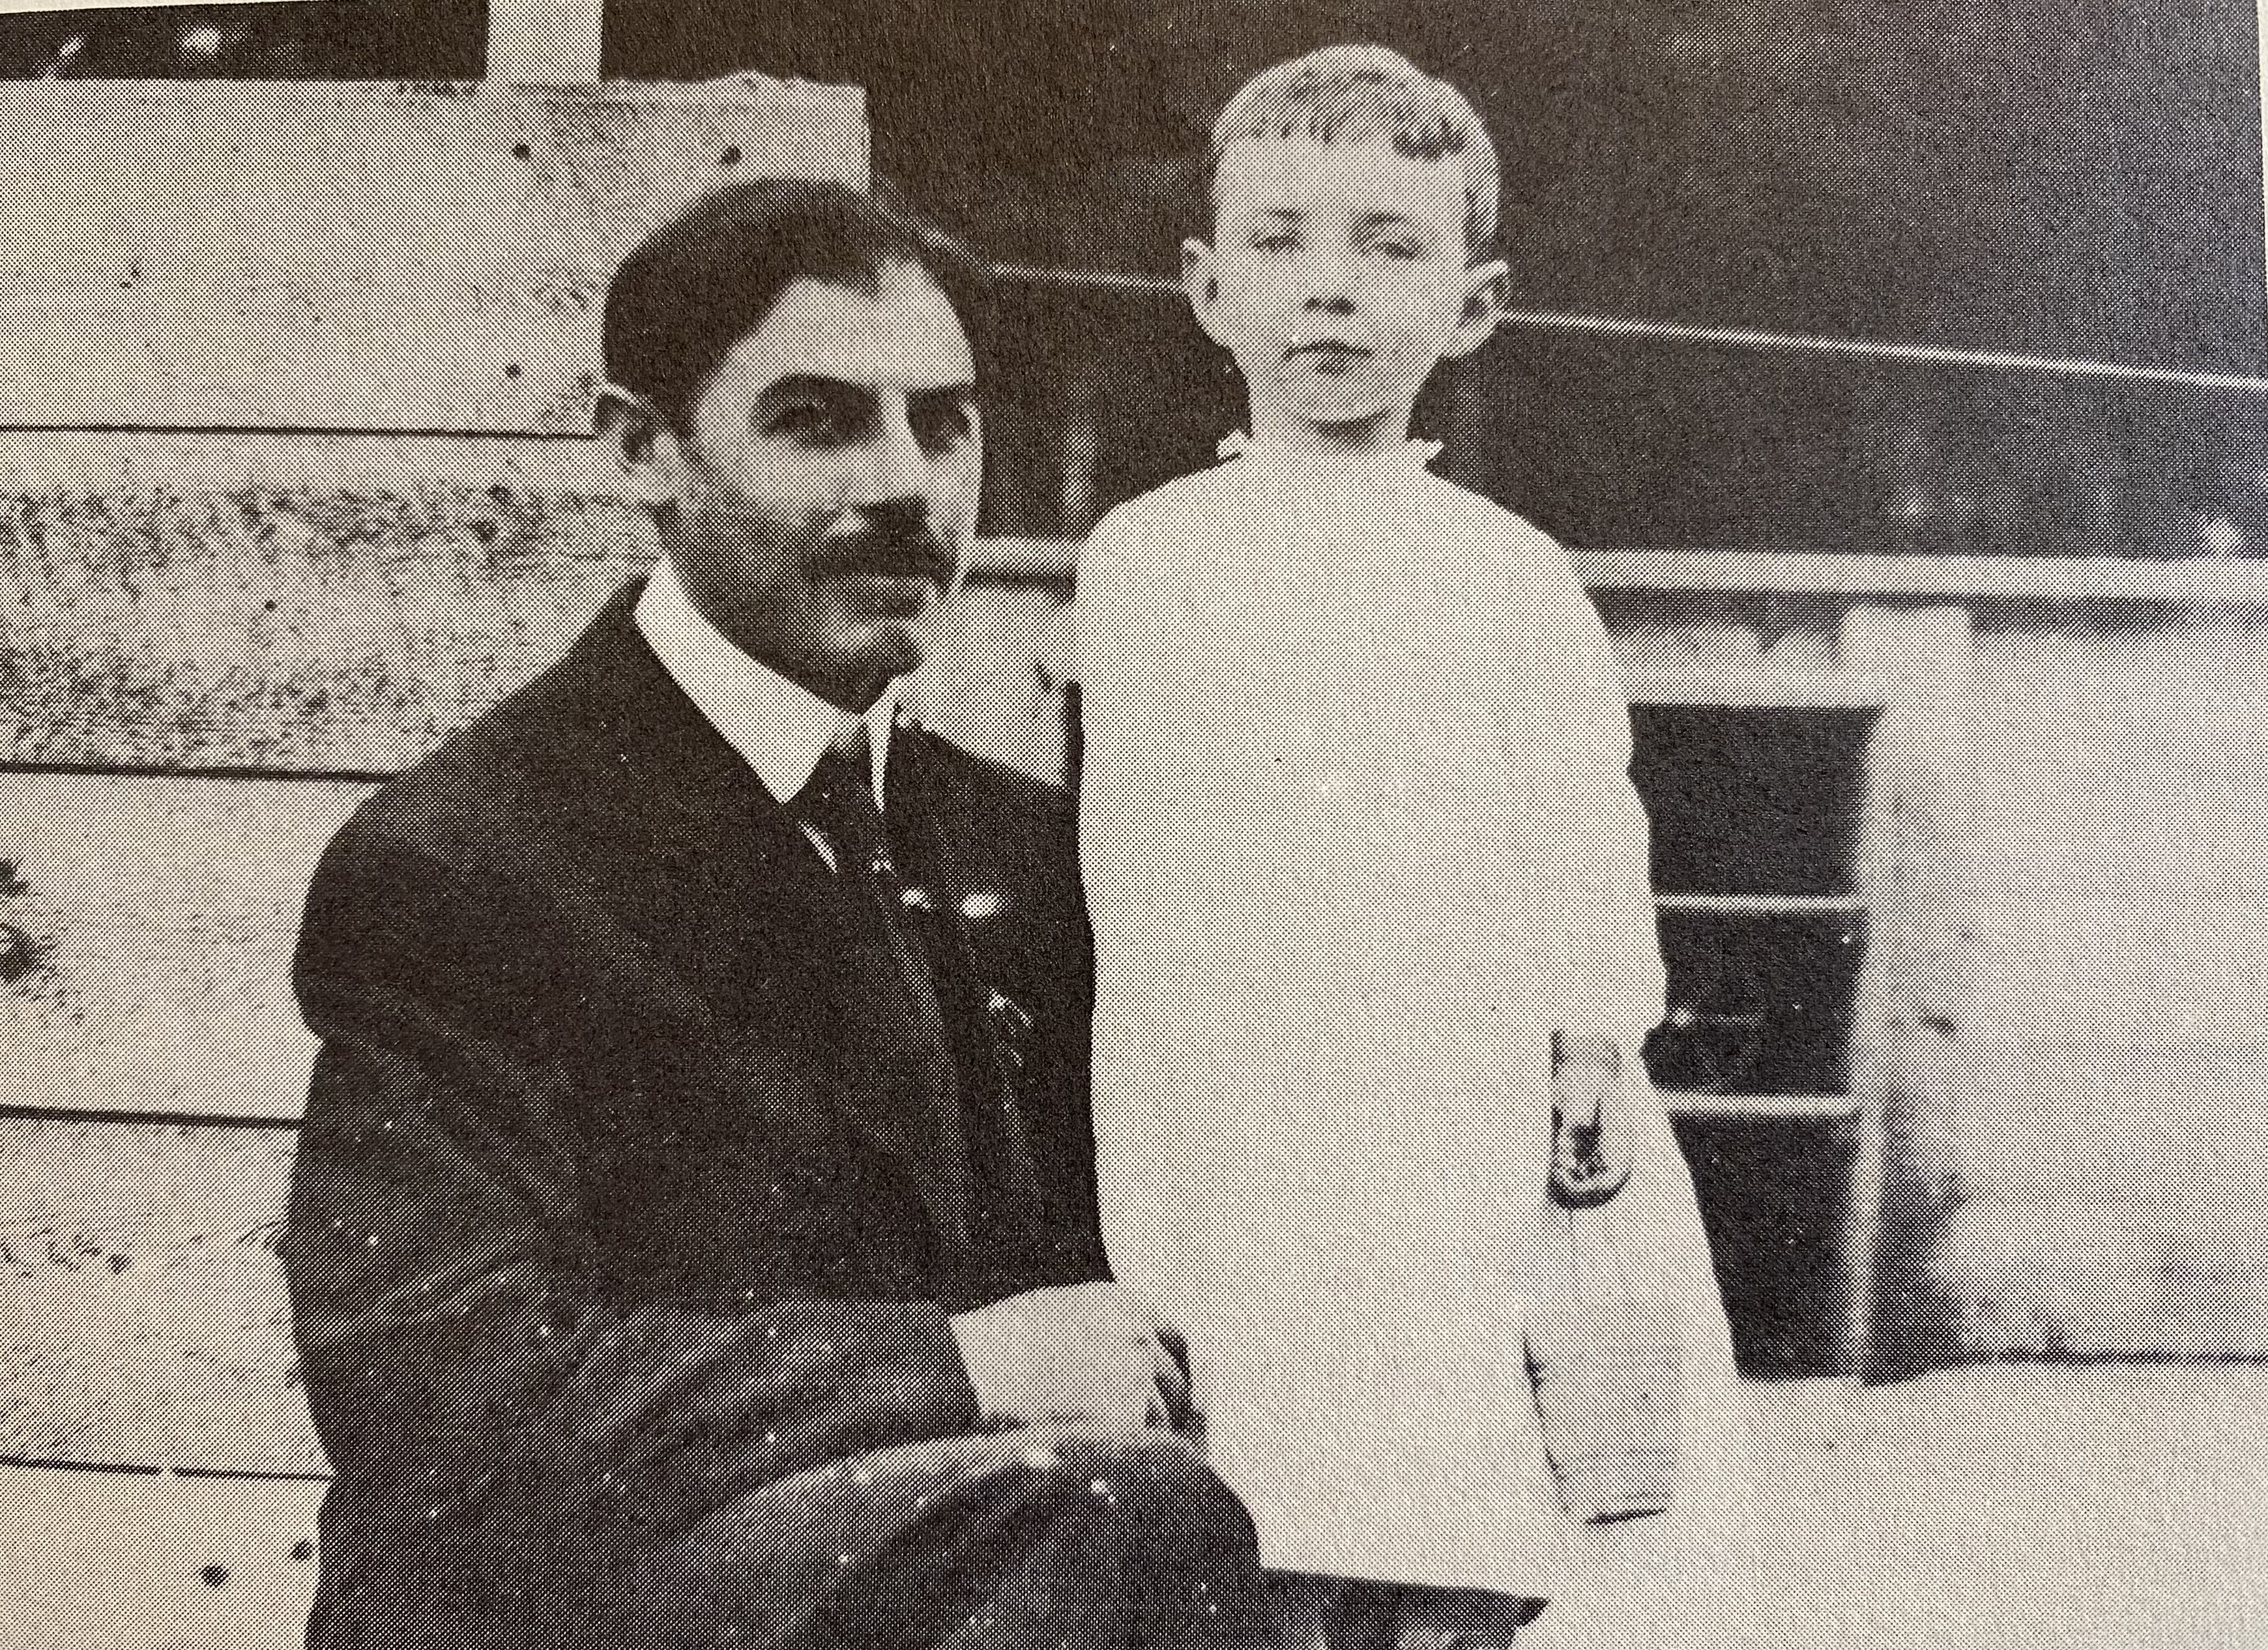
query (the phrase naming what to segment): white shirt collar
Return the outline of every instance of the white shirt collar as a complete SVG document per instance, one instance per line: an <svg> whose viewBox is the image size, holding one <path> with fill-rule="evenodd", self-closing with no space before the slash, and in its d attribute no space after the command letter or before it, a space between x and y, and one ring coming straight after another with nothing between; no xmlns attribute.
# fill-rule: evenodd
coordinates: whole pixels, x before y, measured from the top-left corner
<svg viewBox="0 0 2268 1650"><path fill-rule="evenodd" d="M695 608L669 558L659 559L636 606L635 620L665 668L705 718L747 762L775 799L785 804L803 790L824 752L859 718L822 699L737 647ZM895 681L865 714L875 796L880 799L899 688Z"/></svg>
<svg viewBox="0 0 2268 1650"><path fill-rule="evenodd" d="M1253 438L1248 432L1239 431L1222 438L1218 446L1219 457L1224 460L1238 458L1285 459L1333 467L1359 468L1367 465L1407 466L1419 469L1431 465L1444 449L1440 442L1411 438L1376 454L1350 457L1329 457Z"/></svg>

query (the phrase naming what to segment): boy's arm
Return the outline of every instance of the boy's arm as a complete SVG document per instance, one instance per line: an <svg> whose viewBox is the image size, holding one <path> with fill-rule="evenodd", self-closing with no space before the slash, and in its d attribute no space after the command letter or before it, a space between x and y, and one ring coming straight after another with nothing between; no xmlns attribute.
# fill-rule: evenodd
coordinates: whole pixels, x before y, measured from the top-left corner
<svg viewBox="0 0 2268 1650"><path fill-rule="evenodd" d="M1594 843L1600 857L1594 871L1600 888L1599 912L1606 918L1597 935L1607 954L1593 964L1616 983L1609 1000L1617 1025L1639 1040L1661 1022L1666 1011L1666 974L1651 879L1651 822L1630 774L1634 753L1630 708L1608 635L1586 598L1585 609L1603 756L1596 778L1601 790L1595 804L1605 827Z"/></svg>
<svg viewBox="0 0 2268 1650"><path fill-rule="evenodd" d="M1563 1028L1612 1036L1634 1058L1640 1042L1664 1018L1666 980L1651 883L1651 825L1630 774L1634 746L1628 701L1606 628L1564 551L1550 547L1561 574L1545 586L1557 593L1538 602L1540 659L1550 661L1543 701L1549 710L1562 760L1566 829L1562 863L1571 915L1566 927L1569 1000L1561 1005Z"/></svg>
<svg viewBox="0 0 2268 1650"><path fill-rule="evenodd" d="M1164 1228L1164 1212L1181 1204L1169 1192L1153 1035L1146 1035L1141 994L1160 983L1154 966L1160 919L1174 892L1150 848L1168 792L1160 780L1172 758L1167 746L1179 723L1168 703L1174 658L1158 623L1158 574L1123 510L1103 519L1081 550L1077 588L1083 742L1079 797L1080 863L1095 940L1096 994L1092 1079L1098 1209L1113 1274L1138 1289L1154 1288L1163 1267L1182 1247Z"/></svg>

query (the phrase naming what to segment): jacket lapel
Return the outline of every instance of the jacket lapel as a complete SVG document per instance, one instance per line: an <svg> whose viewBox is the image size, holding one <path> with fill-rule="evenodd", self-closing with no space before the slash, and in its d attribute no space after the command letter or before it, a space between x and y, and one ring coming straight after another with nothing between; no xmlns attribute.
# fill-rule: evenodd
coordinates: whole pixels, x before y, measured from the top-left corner
<svg viewBox="0 0 2268 1650"><path fill-rule="evenodd" d="M603 813L623 860L652 886L632 892L642 921L676 931L655 937L680 954L688 932L699 937L692 961L711 983L708 995L747 1020L744 1035L777 1037L783 1025L824 1030L813 1064L815 1095L916 1180L940 1240L957 1228L962 1142L941 1138L939 1118L895 1063L912 1058L902 1038L891 1038L874 1010L896 988L895 961L863 922L851 920L828 870L793 819L670 676L636 626L636 583L612 600L562 663L582 707L565 735L587 763L595 739L602 763L592 780L613 792ZM949 1032L961 1020L959 1000L944 1002ZM774 964L759 969L740 965L767 956Z"/></svg>

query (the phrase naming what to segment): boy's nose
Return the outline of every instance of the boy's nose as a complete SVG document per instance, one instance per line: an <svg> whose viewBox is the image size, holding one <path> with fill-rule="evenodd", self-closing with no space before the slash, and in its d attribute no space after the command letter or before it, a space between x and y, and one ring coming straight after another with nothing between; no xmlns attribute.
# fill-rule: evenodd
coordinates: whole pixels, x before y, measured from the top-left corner
<svg viewBox="0 0 2268 1650"><path fill-rule="evenodd" d="M1302 274L1306 295L1305 306L1311 311L1341 313L1352 310L1359 274L1350 260L1342 255L1319 252L1307 258Z"/></svg>

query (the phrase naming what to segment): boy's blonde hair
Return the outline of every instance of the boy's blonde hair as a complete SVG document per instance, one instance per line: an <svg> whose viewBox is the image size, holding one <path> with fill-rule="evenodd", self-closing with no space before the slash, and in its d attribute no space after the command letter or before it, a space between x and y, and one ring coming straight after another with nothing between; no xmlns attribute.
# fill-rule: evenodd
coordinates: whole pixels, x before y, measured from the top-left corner
<svg viewBox="0 0 2268 1650"><path fill-rule="evenodd" d="M1331 46L1265 70L1236 92L1212 126L1207 172L1207 195L1216 212L1219 205L1214 186L1221 157L1229 144L1243 140L1308 138L1320 142L1387 139L1400 153L1427 161L1456 158L1465 173L1468 252L1477 260L1491 244L1497 232L1500 180L1497 152L1473 105L1456 87L1426 74L1395 51L1373 44Z"/></svg>

